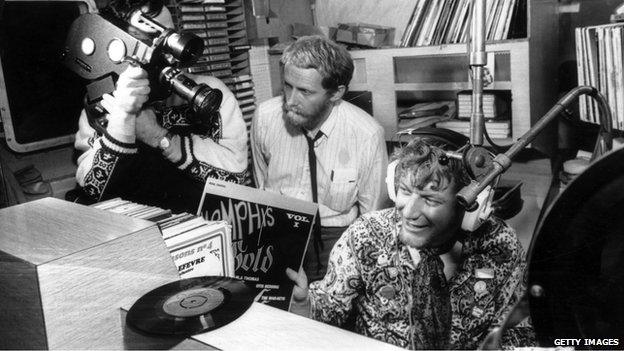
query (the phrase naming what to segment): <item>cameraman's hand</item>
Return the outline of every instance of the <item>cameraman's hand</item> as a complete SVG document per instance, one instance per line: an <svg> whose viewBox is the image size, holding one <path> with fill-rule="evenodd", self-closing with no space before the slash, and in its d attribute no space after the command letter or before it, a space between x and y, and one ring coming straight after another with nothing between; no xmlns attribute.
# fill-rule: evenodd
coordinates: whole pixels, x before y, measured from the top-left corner
<svg viewBox="0 0 624 351"><path fill-rule="evenodd" d="M135 131L137 139L142 142L154 148L158 147L158 145L163 136L166 136L167 130L159 125L155 114L152 110L148 108L141 111L138 115L136 119L136 124Z"/></svg>
<svg viewBox="0 0 624 351"><path fill-rule="evenodd" d="M118 108L128 114L137 114L141 109L143 105L148 99L150 91L148 76L147 72L142 68L137 66L129 65L126 70L121 73L116 84L116 89L113 93Z"/></svg>

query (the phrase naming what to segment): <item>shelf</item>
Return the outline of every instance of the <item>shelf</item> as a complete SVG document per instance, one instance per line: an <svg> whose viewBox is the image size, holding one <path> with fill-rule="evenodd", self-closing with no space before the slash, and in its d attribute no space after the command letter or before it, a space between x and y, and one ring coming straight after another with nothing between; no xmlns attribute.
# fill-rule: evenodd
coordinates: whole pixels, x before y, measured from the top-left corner
<svg viewBox="0 0 624 351"><path fill-rule="evenodd" d="M435 46L351 51L355 64L354 77L350 86L350 91L371 92L373 115L386 130L386 140L393 140L398 129L398 117L397 108L419 102L455 99L458 92L472 89L472 85L469 81L469 67L465 44ZM506 140L494 141L505 145L522 136L550 107L556 100L556 83L551 63L555 55L556 45L550 44L545 47L524 39L518 39L486 45L486 52L490 53L488 61L493 58L494 82L483 90L506 91L510 96L512 136ZM556 135L544 133L540 146L535 147L547 154L556 148Z"/></svg>
<svg viewBox="0 0 624 351"><path fill-rule="evenodd" d="M397 48L370 49L368 50L355 50L349 51L355 60L368 57L372 54L379 55L388 55L394 57L414 56L418 57L462 54L467 55L469 49L468 44L443 44L443 45ZM520 45L528 45L529 41L528 39L515 39L502 41L486 43L486 52L508 51L516 49Z"/></svg>
<svg viewBox="0 0 624 351"><path fill-rule="evenodd" d="M352 92L365 92L371 96L372 114L384 128L387 141L395 139L398 128L398 113L402 108L423 102L450 100L456 99L458 91L473 90L470 81L469 43L460 43L401 48L397 47L351 51L355 68L353 78L349 87ZM556 102L557 87L556 74L558 39L558 0L527 0L527 15L519 20L526 21L526 34L524 38L485 42L487 66L495 81L483 89L486 91L497 91L507 96L512 134L510 138L494 141L501 144L509 144L527 132ZM531 145L547 155L555 152L557 144L556 128L549 125Z"/></svg>
<svg viewBox="0 0 624 351"><path fill-rule="evenodd" d="M472 84L469 82L447 82L443 83L399 83L395 84L395 90L399 91L420 90L434 91L439 90L468 90L472 89ZM495 82L488 86L483 89L491 90L511 90L511 84L510 80L505 82ZM356 84L351 89L356 91Z"/></svg>

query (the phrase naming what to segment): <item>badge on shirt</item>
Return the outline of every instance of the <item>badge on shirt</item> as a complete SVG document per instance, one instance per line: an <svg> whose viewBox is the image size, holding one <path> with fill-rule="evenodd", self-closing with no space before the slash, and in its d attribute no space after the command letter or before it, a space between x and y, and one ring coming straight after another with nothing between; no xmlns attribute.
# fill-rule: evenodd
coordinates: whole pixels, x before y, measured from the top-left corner
<svg viewBox="0 0 624 351"><path fill-rule="evenodd" d="M483 268L475 268L474 274L477 279L493 279L494 277L494 269L485 267Z"/></svg>
<svg viewBox="0 0 624 351"><path fill-rule="evenodd" d="M388 276L392 279L396 278L398 275L398 269L395 267L391 266L386 269Z"/></svg>
<svg viewBox="0 0 624 351"><path fill-rule="evenodd" d="M379 291L381 296L386 299L391 300L395 298L396 293L395 289L391 286L389 285L385 285Z"/></svg>
<svg viewBox="0 0 624 351"><path fill-rule="evenodd" d="M476 318L481 318L484 314L484 310L479 307L475 306L474 306L471 314Z"/></svg>
<svg viewBox="0 0 624 351"><path fill-rule="evenodd" d="M357 169L353 168L337 168L332 170L330 177L331 181L337 183L353 183L357 181Z"/></svg>
<svg viewBox="0 0 624 351"><path fill-rule="evenodd" d="M377 264L382 267L385 266L389 265L390 261L388 257L384 252L377 257Z"/></svg>
<svg viewBox="0 0 624 351"><path fill-rule="evenodd" d="M487 293L487 283L481 279L474 284L474 291L477 296L478 297L483 295Z"/></svg>

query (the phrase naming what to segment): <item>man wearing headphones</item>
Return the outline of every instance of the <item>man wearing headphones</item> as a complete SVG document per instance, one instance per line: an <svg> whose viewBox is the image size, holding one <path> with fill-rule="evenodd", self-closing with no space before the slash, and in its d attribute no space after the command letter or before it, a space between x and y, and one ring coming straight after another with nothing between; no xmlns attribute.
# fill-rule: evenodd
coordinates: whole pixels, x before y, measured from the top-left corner
<svg viewBox="0 0 624 351"><path fill-rule="evenodd" d="M457 192L471 181L461 161L446 157L445 152L453 142L447 138L427 136L415 139L397 153L397 161L390 164L388 174L394 173L394 179L388 179L390 196L395 199L395 207L364 214L349 227L336 244L330 255L328 271L323 280L311 284L308 289L305 273L301 270L297 273L290 269L286 272L296 284L292 311L337 326L348 326L349 321L355 321L353 331L409 349L473 349L479 346L490 330L500 325L506 315L525 290L523 279L526 264L522 247L513 230L500 219L490 216L473 231L464 230L475 225L464 222L465 212L456 199ZM503 345L521 346L535 344L531 326L521 325L503 334ZM439 255L449 251L458 241L463 247L456 271L447 281ZM450 149L466 144L465 140Z"/></svg>
<svg viewBox="0 0 624 351"><path fill-rule="evenodd" d="M104 95L101 104L107 111L107 125L104 133L97 132L90 124L85 110L81 114L75 142L76 149L83 153L79 156L76 178L87 198L79 201L91 202L119 196L139 203L171 209L177 212L194 210L198 204L206 178L216 178L239 183L245 180L247 173L247 135L241 111L233 94L223 82L214 77L201 75L193 77L197 83L203 83L224 93L217 115L211 116L209 126L188 123L199 117L183 99L173 94L163 101L147 103L151 88L147 72L141 67L129 65L120 75L113 93ZM128 30L139 31L147 35L153 35L153 29L136 18L139 11L144 11L141 6L155 5L157 13L147 15L167 28L174 28L172 17L168 9L154 0L117 0L101 11L102 15L125 20L132 25Z"/></svg>

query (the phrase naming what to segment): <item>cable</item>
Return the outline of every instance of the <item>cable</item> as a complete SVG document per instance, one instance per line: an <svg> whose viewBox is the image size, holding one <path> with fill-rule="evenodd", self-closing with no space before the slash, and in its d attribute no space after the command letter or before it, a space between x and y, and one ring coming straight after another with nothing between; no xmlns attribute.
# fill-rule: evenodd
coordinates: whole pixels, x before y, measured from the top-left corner
<svg viewBox="0 0 624 351"><path fill-rule="evenodd" d="M508 150L514 145L513 143L506 145L500 145L495 143L491 138L487 130L484 126L483 131L484 131L484 135L487 141L492 147L495 151L497 153L504 153Z"/></svg>

